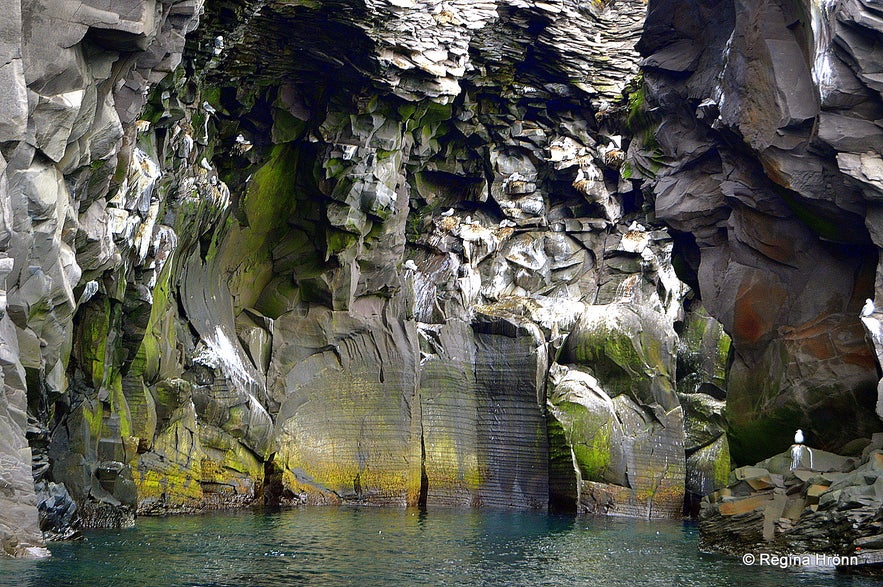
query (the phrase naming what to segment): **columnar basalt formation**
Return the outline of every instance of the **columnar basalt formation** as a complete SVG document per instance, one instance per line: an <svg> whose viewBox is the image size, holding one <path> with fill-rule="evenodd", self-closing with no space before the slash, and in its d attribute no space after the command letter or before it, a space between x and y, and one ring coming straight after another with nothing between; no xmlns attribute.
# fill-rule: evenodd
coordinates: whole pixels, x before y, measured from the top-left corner
<svg viewBox="0 0 883 587"><path fill-rule="evenodd" d="M673 272L672 237L654 221L651 201L642 193L640 164L624 161L635 111L624 102L640 59L634 50L646 9L642 2L380 0L299 2L261 0L208 2L135 0L128 2L11 2L0 43L4 87L0 133L4 304L0 326L6 408L0 414L4 479L14 492L0 497L0 535L6 552L39 554L40 524L47 535L65 537L76 527L128 525L136 513L187 512L256 502L550 507L651 517L678 515L692 461L700 495L719 488L728 453L709 397L724 387L717 365L727 358L728 341Z"/></svg>
<svg viewBox="0 0 883 587"><path fill-rule="evenodd" d="M0 26L0 109L3 113L0 130L0 240L3 287L0 345L3 349L4 398L1 418L4 467L0 542L7 554L33 555L42 540L37 523L34 481L38 481L40 508L62 514L50 517L63 526L71 521L68 493L50 480L65 481L80 501L108 493L102 471L116 467L108 462L125 459L123 446L115 456L87 430L68 430L79 456L67 451L53 459L51 446L68 413L100 414L91 420L94 433L101 427L100 409L115 402L122 362L112 361L108 342L128 339L119 319L126 289L139 289L149 298L151 265L161 264L159 240L153 232L156 212L149 188L141 191L138 201L125 199L115 169L124 169L132 153L133 123L141 111L148 88L179 66L186 33L195 27L202 3L190 1L166 2L22 2L11 0L2 3L3 22ZM85 404L70 389L84 383L86 376L100 397ZM89 299L100 291L100 318L89 319ZM63 470L77 460L89 462L69 478ZM87 347L78 360L89 360L75 368L71 349ZM113 424L128 434L127 424L115 419ZM74 313L79 311L79 330L72 327Z"/></svg>

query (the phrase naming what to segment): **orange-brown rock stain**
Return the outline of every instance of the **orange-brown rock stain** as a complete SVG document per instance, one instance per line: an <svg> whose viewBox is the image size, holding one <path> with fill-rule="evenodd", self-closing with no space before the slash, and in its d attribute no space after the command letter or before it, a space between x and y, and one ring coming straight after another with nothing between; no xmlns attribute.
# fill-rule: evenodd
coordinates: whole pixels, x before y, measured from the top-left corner
<svg viewBox="0 0 883 587"><path fill-rule="evenodd" d="M734 324L733 339L744 344L751 344L756 343L772 331L787 299L787 291L780 284L764 280L755 275L744 280L740 286L736 298L734 312Z"/></svg>

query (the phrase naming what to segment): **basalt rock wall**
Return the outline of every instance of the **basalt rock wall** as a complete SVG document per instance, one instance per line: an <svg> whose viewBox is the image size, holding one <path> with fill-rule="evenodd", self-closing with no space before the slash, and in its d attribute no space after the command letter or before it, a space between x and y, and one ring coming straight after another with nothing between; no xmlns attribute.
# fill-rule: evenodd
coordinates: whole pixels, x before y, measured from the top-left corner
<svg viewBox="0 0 883 587"><path fill-rule="evenodd" d="M634 119L644 131L632 145L632 161L652 180L657 217L673 229L682 277L700 291L704 305L732 337L733 355L728 375L726 421L734 459L748 465L789 447L794 430L803 428L809 445L837 452L855 438L868 438L881 427L878 394L879 364L870 341L880 348L879 314L873 304L879 293L881 126L880 62L881 12L877 3L854 0L681 2L651 0L644 32L640 43L646 87Z"/></svg>
<svg viewBox="0 0 883 587"><path fill-rule="evenodd" d="M366 0L357 2L179 1L12 3L2 36L5 116L0 129L5 308L0 325L5 401L0 420L4 488L0 520L4 549L11 554L40 554L41 532L64 538L76 527L130 525L135 514L186 512L256 503L351 503L548 508L651 517L679 515L687 475L697 495L718 488L729 454L718 422L729 340L672 270L673 237L656 223L640 164L624 161L636 117L637 42L645 12L644 2Z"/></svg>
<svg viewBox="0 0 883 587"><path fill-rule="evenodd" d="M0 27L0 183L0 242L3 291L0 322L3 372L2 428L2 508L0 538L4 552L17 555L41 554L34 481L41 489L40 508L51 502L60 527L68 526L73 516L67 491L61 485L63 463L49 459L50 429L64 413L94 410L96 405L82 405L69 390L87 376L92 384L117 379L120 373L95 369L96 360L75 369L70 360L74 346L89 346L82 356L95 359L107 351L107 339L124 341L128 334L119 322L125 291L131 287L150 297L150 273L160 261L152 229L156 216L148 190L138 202L114 197L121 182L114 170L126 168L131 152L134 124L146 100L145 91L179 65L186 33L194 28L201 3L192 1L162 2L23 2L8 0L0 5L4 15ZM104 492L96 476L105 456L104 447L91 443L79 447L79 458L89 457L91 469L79 468L77 478L69 478L81 497ZM89 320L88 300L101 289L104 309L101 320ZM105 388L98 403L115 401ZM77 331L73 326L75 312L83 318Z"/></svg>

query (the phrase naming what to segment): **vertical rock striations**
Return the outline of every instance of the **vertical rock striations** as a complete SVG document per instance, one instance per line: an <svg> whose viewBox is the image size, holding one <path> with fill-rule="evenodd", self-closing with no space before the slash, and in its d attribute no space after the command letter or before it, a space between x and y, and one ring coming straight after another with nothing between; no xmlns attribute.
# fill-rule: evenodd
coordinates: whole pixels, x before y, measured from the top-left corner
<svg viewBox="0 0 883 587"><path fill-rule="evenodd" d="M129 525L136 513L185 512L253 503L363 503L397 505L482 505L546 509L550 499L571 509L653 517L679 515L690 454L700 471L728 465L716 411L695 394L720 388L721 338L680 348L676 332L695 330L682 307L690 292L673 274L671 235L657 227L639 183L655 160L624 162L630 139L624 132L644 118L639 103L623 103L639 58L633 49L644 15L644 2L370 0L306 2L260 1L12 2L0 36L3 120L0 124L0 270L6 282L0 329L6 406L0 413L0 458L9 460L0 529L5 551L24 555L41 542L33 505L38 502L44 531L63 537L75 526ZM685 437L683 403L698 417ZM691 491L705 494L719 484L700 482Z"/></svg>

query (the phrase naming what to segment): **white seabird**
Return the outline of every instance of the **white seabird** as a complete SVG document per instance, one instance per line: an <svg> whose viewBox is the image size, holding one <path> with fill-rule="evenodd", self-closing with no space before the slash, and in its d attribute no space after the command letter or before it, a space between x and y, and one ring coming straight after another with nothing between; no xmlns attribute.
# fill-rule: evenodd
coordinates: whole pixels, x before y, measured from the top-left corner
<svg viewBox="0 0 883 587"><path fill-rule="evenodd" d="M794 436L794 440L795 444L803 444L804 442L804 437L803 433L801 429L798 429L795 434Z"/></svg>
<svg viewBox="0 0 883 587"><path fill-rule="evenodd" d="M454 214L454 210L455 209L451 208L441 213L441 217L442 216L448 217L453 215Z"/></svg>
<svg viewBox="0 0 883 587"><path fill-rule="evenodd" d="M869 316L876 311L875 305L871 299L867 299L861 311L861 317L865 317Z"/></svg>
<svg viewBox="0 0 883 587"><path fill-rule="evenodd" d="M416 264L413 260L409 259L404 263L404 268L407 269L414 271L418 271L418 268Z"/></svg>

